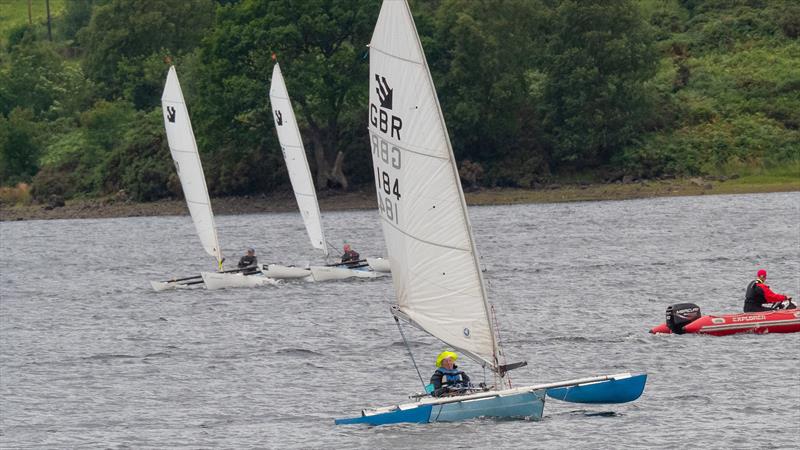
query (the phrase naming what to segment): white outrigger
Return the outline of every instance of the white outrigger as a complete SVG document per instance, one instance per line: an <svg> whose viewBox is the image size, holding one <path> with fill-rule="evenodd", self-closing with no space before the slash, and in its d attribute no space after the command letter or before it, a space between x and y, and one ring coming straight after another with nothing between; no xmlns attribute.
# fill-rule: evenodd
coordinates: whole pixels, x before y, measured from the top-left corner
<svg viewBox="0 0 800 450"><path fill-rule="evenodd" d="M454 421L480 417L540 419L546 395L564 401L583 403L620 403L634 400L642 394L646 380L645 373L620 373L512 388L505 374L510 370L525 366L526 362L507 364L503 362L491 307L489 303L453 152L431 76L407 0L384 0L370 45L370 85L369 128L381 221L392 268L393 281L397 302L391 311L403 337L400 319L424 331L464 354L492 372L495 383L470 394L436 398L423 393L413 396L417 401L378 408L363 409L358 417L335 420L336 425L361 424L379 425L392 423Z"/></svg>

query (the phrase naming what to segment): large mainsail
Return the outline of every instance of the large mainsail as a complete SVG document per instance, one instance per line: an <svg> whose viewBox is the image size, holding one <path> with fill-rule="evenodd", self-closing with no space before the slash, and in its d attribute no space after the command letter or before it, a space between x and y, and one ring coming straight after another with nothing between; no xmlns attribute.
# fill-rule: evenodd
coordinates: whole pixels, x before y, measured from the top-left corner
<svg viewBox="0 0 800 450"><path fill-rule="evenodd" d="M497 370L499 365L497 343L489 312L489 307L454 157L435 89L410 10L405 0L384 0L370 46L370 87L369 128L378 202L400 315L434 336Z"/></svg>
<svg viewBox="0 0 800 450"><path fill-rule="evenodd" d="M198 235L206 252L217 259L218 263L222 261L222 256L219 244L213 215L203 170L189 116L175 68L171 66L169 71L162 98L162 105L168 142L176 170L179 176L186 201Z"/></svg>
<svg viewBox="0 0 800 450"><path fill-rule="evenodd" d="M327 257L328 251L325 241L317 198L300 132L293 110L289 96L279 65L276 63L273 70L270 92L270 101L272 106L275 125L292 186L305 226L313 247L322 250Z"/></svg>

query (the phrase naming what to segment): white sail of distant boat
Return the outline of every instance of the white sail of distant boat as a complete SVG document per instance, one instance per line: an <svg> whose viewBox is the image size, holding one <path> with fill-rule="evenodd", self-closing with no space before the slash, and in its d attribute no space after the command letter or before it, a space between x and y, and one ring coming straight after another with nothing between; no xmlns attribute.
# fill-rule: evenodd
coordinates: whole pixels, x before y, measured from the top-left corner
<svg viewBox="0 0 800 450"><path fill-rule="evenodd" d="M496 385L466 395L439 398L420 395L417 402L363 411L360 417L336 420L337 424L365 423L375 425L402 422L426 422L461 420L478 417L541 417L545 394L549 389L580 386L601 402L629 401L641 395L646 375L629 373L580 379L511 389L504 377L506 371L526 364L503 365L500 359L498 343L454 155L432 79L407 0L384 0L370 45L369 124L370 141L380 216L392 270L397 305L392 307L393 314L466 354L494 373ZM583 402L587 397L564 396L560 400ZM616 385L608 385L606 380L615 380ZM626 392L619 391L621 384L626 386Z"/></svg>
<svg viewBox="0 0 800 450"><path fill-rule="evenodd" d="M272 106L275 125L290 179L300 212L313 247L322 251L326 258L329 253L325 239L317 197L300 132L285 83L278 62L273 67L272 80L270 90L270 101Z"/></svg>
<svg viewBox="0 0 800 450"><path fill-rule="evenodd" d="M208 254L214 257L219 265L223 259L219 243L212 209L203 170L189 116L175 68L173 65L169 70L167 80L162 97L162 104L164 115L164 121L170 150L181 184L190 214L203 247Z"/></svg>

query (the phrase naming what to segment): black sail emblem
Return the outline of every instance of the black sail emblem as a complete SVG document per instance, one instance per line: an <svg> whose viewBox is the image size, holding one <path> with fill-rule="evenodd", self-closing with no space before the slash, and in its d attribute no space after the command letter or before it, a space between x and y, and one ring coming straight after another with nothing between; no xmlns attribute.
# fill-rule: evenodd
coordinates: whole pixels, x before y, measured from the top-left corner
<svg viewBox="0 0 800 450"><path fill-rule="evenodd" d="M169 122L174 123L175 121L176 116L176 112L175 108L171 106L167 106L166 108L167 112L167 118Z"/></svg>
<svg viewBox="0 0 800 450"><path fill-rule="evenodd" d="M392 110L392 105L393 89L389 87L388 83L385 77L376 74L375 76L378 86L375 91L378 93L381 108Z"/></svg>
<svg viewBox="0 0 800 450"><path fill-rule="evenodd" d="M393 88L390 87L386 78L378 74L374 74L377 83L376 92L378 96L379 103L379 107L371 101L370 103L369 120L371 125L376 128L382 133L388 134L391 137L401 141L401 131L403 124L402 118L394 114L393 110Z"/></svg>
<svg viewBox="0 0 800 450"><path fill-rule="evenodd" d="M282 114L279 110L275 110L275 112L276 122L278 126L282 126L283 124Z"/></svg>

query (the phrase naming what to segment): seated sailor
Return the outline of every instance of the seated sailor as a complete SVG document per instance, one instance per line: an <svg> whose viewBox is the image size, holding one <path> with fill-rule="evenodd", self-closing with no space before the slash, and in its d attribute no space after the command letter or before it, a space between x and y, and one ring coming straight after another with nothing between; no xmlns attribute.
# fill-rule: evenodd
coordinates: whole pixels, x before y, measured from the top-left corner
<svg viewBox="0 0 800 450"><path fill-rule="evenodd" d="M249 268L257 266L257 257L255 256L255 252L254 248L247 248L246 255L242 256L238 264L238 268L242 269Z"/></svg>
<svg viewBox="0 0 800 450"><path fill-rule="evenodd" d="M750 282L746 290L746 296L743 310L746 312L770 311L778 308L778 304L788 300L787 308L792 310L794 305L791 302L791 297L775 293L765 283L767 276L766 270L762 269L757 272L757 276L756 280ZM762 306L766 303L770 303L770 306Z"/></svg>
<svg viewBox="0 0 800 450"><path fill-rule="evenodd" d="M359 261L360 255L356 251L352 250L350 244L344 244L343 248L344 252L341 258L341 263L354 263Z"/></svg>
<svg viewBox="0 0 800 450"><path fill-rule="evenodd" d="M471 387L470 380L466 373L458 369L454 361L459 357L455 352L449 351L444 351L437 356L436 364L437 368L430 380L433 390L431 394L436 397L446 396L452 394L463 393Z"/></svg>

